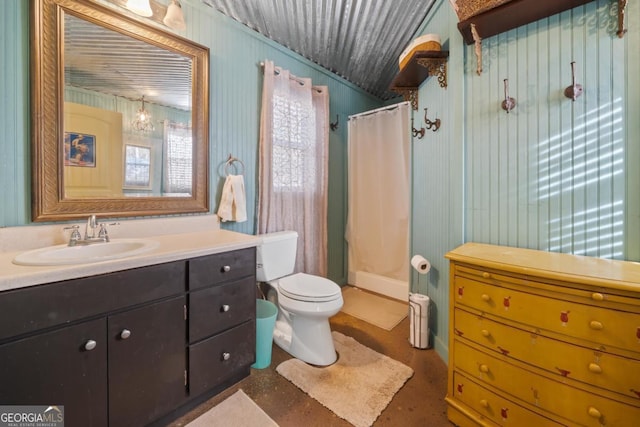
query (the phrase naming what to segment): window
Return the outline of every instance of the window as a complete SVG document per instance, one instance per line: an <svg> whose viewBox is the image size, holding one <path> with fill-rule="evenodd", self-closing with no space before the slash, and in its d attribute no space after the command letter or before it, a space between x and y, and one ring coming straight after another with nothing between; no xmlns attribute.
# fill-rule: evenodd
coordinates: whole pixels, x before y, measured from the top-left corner
<svg viewBox="0 0 640 427"><path fill-rule="evenodd" d="M316 188L316 154L317 150L315 113L312 105L305 106L299 101L276 95L274 97L272 167L274 191L287 192L302 192L306 182L308 187Z"/></svg>
<svg viewBox="0 0 640 427"><path fill-rule="evenodd" d="M163 193L192 194L192 130L190 126L174 123L165 122L165 140L164 183Z"/></svg>
<svg viewBox="0 0 640 427"><path fill-rule="evenodd" d="M151 189L151 147L127 144L125 146L125 165L124 188L139 189Z"/></svg>

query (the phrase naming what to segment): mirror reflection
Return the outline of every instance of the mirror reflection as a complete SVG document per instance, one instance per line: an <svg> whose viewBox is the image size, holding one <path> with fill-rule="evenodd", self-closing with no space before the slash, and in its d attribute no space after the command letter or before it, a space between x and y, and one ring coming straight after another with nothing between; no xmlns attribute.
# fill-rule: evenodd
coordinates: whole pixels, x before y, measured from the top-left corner
<svg viewBox="0 0 640 427"><path fill-rule="evenodd" d="M192 140L191 117L192 59L186 56L145 42L67 13L64 17L64 198L188 196L192 194Z"/></svg>
<svg viewBox="0 0 640 427"><path fill-rule="evenodd" d="M109 6L86 0L33 0L30 26L31 32L32 184L32 220L37 221L56 221L83 218L90 214L106 217L121 217L209 212L208 146L209 142L209 49L123 12L117 5Z"/></svg>

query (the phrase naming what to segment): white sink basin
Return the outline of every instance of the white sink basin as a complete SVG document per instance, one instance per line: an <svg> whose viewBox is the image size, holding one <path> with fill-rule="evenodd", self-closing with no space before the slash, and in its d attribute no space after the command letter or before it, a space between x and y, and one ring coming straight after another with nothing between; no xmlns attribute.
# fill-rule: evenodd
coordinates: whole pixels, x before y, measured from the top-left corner
<svg viewBox="0 0 640 427"><path fill-rule="evenodd" d="M20 265L30 265L43 266L83 264L124 258L144 253L152 250L158 246L158 242L146 239L113 239L109 242L86 245L69 246L65 244L37 249L22 253L14 258L13 263Z"/></svg>

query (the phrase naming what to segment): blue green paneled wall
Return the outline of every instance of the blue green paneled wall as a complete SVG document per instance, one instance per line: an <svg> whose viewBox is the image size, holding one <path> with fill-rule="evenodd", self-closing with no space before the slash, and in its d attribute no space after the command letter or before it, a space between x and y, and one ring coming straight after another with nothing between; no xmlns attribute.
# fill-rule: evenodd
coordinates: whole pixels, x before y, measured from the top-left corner
<svg viewBox="0 0 640 427"><path fill-rule="evenodd" d="M438 132L413 141L413 177L412 252L422 254L432 262L432 270L427 277L412 274L413 292L428 293L434 303L431 330L436 350L446 359L448 334L448 290L449 268L444 255L459 244L470 241L640 261L640 48L640 3L629 1L626 12L628 33L621 39L617 37L617 0L598 0L577 8L483 40L482 45L483 72L478 76L474 47L464 45L456 27L457 19L447 1L439 1L418 34L439 33L450 54L448 65L448 88L442 89L430 78L419 90L420 110L415 113L416 123L428 106L430 118L442 117L442 126ZM576 61L577 80L584 88L584 94L574 102L562 93L572 83L571 61ZM509 115L500 108L504 96L504 79L508 79L510 94L518 103Z"/></svg>

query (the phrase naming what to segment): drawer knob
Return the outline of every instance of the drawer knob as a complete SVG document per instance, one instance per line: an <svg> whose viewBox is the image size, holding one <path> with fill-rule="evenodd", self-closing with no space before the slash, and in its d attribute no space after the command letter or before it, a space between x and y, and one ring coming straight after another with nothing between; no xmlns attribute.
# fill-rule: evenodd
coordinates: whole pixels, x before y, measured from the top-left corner
<svg viewBox="0 0 640 427"><path fill-rule="evenodd" d="M603 329L603 325L601 322L597 321L591 321L589 325L591 329L596 330L601 330Z"/></svg>
<svg viewBox="0 0 640 427"><path fill-rule="evenodd" d="M227 265L225 265L224 267L223 265L222 271L225 272L225 273L230 271L231 270L231 266Z"/></svg>
<svg viewBox="0 0 640 427"><path fill-rule="evenodd" d="M593 372L594 373L602 373L602 369L601 366L595 363L590 363L588 367L589 371Z"/></svg>
<svg viewBox="0 0 640 427"><path fill-rule="evenodd" d="M491 278L491 274L487 272L483 272L482 275L483 278L487 279Z"/></svg>
<svg viewBox="0 0 640 427"><path fill-rule="evenodd" d="M120 338L124 340L124 339L128 339L131 335L131 331L127 329L123 329L120 334Z"/></svg>
<svg viewBox="0 0 640 427"><path fill-rule="evenodd" d="M486 302L490 301L491 299L491 297L487 294L482 294L481 297L482 300Z"/></svg>
<svg viewBox="0 0 640 427"><path fill-rule="evenodd" d="M592 293L591 298L595 301L603 301L604 299L604 295L600 293Z"/></svg>
<svg viewBox="0 0 640 427"><path fill-rule="evenodd" d="M487 373L489 372L489 368L488 365L482 364L479 366L479 370L483 373Z"/></svg>
<svg viewBox="0 0 640 427"><path fill-rule="evenodd" d="M90 351L96 348L97 344L98 343L94 340L89 340L85 343L84 348L84 350L89 351Z"/></svg>
<svg viewBox="0 0 640 427"><path fill-rule="evenodd" d="M222 359L225 361L229 360L231 356L230 353L226 352L225 351L222 355Z"/></svg>
<svg viewBox="0 0 640 427"><path fill-rule="evenodd" d="M487 400L483 399L479 401L481 407L482 406L484 408L488 408L489 406L489 404Z"/></svg>
<svg viewBox="0 0 640 427"><path fill-rule="evenodd" d="M223 306L222 304L221 311L224 312L228 312L230 310L230 306L228 304L224 304Z"/></svg>
<svg viewBox="0 0 640 427"><path fill-rule="evenodd" d="M588 410L589 417L590 416L594 418L601 418L602 414L601 415L600 411L593 407L589 407Z"/></svg>
<svg viewBox="0 0 640 427"><path fill-rule="evenodd" d="M489 331L487 330L481 330L481 334L485 337L489 337L491 335Z"/></svg>

